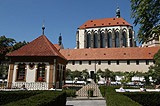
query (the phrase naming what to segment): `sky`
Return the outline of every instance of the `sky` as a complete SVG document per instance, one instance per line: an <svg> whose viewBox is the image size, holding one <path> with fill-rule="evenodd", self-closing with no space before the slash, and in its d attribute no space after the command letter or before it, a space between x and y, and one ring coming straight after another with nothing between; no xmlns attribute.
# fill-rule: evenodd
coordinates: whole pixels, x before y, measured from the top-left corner
<svg viewBox="0 0 160 106"><path fill-rule="evenodd" d="M88 20L93 19L99 19L116 17L117 2L119 2L119 6L121 14L121 17L125 19L128 23L132 25L136 36L139 26L134 26L133 21L134 23L134 19L131 19L131 11L130 7L131 5L129 0L74 0L0 0L0 36L5 35L6 37L15 39L17 42L26 40L25 41L29 42L33 40L39 36L42 35L42 30L43 20L45 20L45 36L54 44L58 44L58 39L60 32L62 35L62 42L64 46L64 48L67 48L72 49L76 47L76 34L77 28L81 26L83 24Z"/></svg>

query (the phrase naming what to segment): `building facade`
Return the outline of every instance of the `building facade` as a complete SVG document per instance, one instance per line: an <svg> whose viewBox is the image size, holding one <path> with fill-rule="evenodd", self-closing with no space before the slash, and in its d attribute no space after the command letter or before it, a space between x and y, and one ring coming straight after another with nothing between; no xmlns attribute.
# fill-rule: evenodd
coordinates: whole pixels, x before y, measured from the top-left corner
<svg viewBox="0 0 160 106"><path fill-rule="evenodd" d="M62 88L63 84L64 86L65 78L65 70L67 61L65 58L51 42L43 35L41 35L41 36L34 40L28 44L13 52L7 55L11 60L11 62L9 66L8 77L8 87L11 88L18 87L19 89L22 85L26 85L27 90L28 89L32 89L41 90L50 89L53 85L57 88Z"/></svg>

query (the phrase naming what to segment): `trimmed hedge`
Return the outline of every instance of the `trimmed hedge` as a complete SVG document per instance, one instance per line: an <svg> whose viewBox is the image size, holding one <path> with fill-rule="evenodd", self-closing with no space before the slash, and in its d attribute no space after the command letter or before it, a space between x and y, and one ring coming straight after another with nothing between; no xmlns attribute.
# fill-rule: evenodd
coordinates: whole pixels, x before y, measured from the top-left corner
<svg viewBox="0 0 160 106"><path fill-rule="evenodd" d="M43 91L0 91L0 105L3 105L9 103L13 101L16 101L22 99L28 98L34 95L41 93Z"/></svg>
<svg viewBox="0 0 160 106"><path fill-rule="evenodd" d="M66 102L66 94L65 92L53 91L43 91L43 92L33 96L29 97L30 98L21 99L17 101L11 102L7 104L3 105L4 106L65 106Z"/></svg>
<svg viewBox="0 0 160 106"><path fill-rule="evenodd" d="M125 95L132 99L133 100L139 103L140 104L142 104L144 106L160 106L160 92L138 92L140 93L135 92L129 93L130 92L126 92L122 94Z"/></svg>
<svg viewBox="0 0 160 106"><path fill-rule="evenodd" d="M141 105L140 104L136 102L124 95L120 93L116 93L115 90L116 88L117 90L117 87L105 86L101 86L100 89L101 92L104 97L105 95L107 106L143 106Z"/></svg>
<svg viewBox="0 0 160 106"><path fill-rule="evenodd" d="M75 97L76 95L76 90L72 89L64 89L65 94L66 92L67 97Z"/></svg>

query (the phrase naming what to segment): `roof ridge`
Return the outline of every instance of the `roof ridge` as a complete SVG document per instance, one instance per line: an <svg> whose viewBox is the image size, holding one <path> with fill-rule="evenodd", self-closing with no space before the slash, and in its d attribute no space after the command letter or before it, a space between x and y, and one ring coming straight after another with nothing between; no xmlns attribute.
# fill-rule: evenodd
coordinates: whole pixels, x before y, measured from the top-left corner
<svg viewBox="0 0 160 106"><path fill-rule="evenodd" d="M54 50L52 46L54 46L47 38L44 34L44 36L45 40L48 44L51 49L52 49L52 53L57 53L55 54L58 56L57 52L56 51L58 49ZM51 44L52 44L52 45L51 46ZM55 52L54 52L54 51L55 51Z"/></svg>

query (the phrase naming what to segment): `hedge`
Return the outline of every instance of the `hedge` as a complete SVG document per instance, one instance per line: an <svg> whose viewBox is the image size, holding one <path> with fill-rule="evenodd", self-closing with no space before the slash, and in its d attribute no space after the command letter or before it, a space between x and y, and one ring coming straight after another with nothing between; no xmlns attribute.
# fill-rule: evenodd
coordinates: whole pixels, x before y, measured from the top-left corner
<svg viewBox="0 0 160 106"><path fill-rule="evenodd" d="M116 93L115 91L115 87L103 86L102 87L101 85L100 90L103 96L105 96L106 101L107 105L108 106L142 106L142 105L136 102L124 95L120 93Z"/></svg>
<svg viewBox="0 0 160 106"><path fill-rule="evenodd" d="M51 91L43 91L42 93L35 95L25 99L21 99L17 101L11 102L7 104L3 105L4 106L25 106L23 105L28 106L65 106L66 102L66 94L65 92Z"/></svg>
<svg viewBox="0 0 160 106"><path fill-rule="evenodd" d="M18 100L27 98L40 93L43 91L0 91L0 105L4 105L5 104L13 101L17 101Z"/></svg>
<svg viewBox="0 0 160 106"><path fill-rule="evenodd" d="M140 104L142 104L144 106L160 106L160 92L138 92L140 93L135 92L129 93L130 92L126 92L122 94L125 95L132 99L133 100L139 103Z"/></svg>
<svg viewBox="0 0 160 106"><path fill-rule="evenodd" d="M76 90L74 89L64 89L63 91L66 93L67 97L75 97L76 95Z"/></svg>

